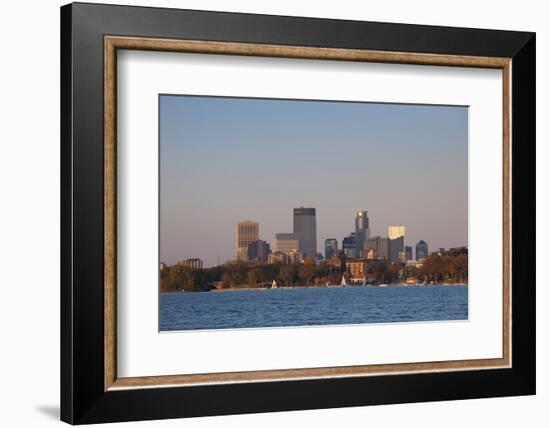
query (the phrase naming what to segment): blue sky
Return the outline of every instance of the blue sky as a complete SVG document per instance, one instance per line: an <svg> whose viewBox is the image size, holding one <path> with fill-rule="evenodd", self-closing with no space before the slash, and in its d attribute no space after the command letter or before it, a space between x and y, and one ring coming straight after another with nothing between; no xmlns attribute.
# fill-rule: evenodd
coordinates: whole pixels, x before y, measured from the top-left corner
<svg viewBox="0 0 550 428"><path fill-rule="evenodd" d="M272 243L276 232L292 232L292 208L302 206L317 207L317 229L318 251L323 252L324 238L337 238L339 242L354 229L355 210L368 210L371 224L371 235L386 235L388 225L406 225L406 243L413 246L422 238L433 248L467 245L467 167L468 107L235 98L161 95L160 103L160 258L167 263L198 256L209 266L234 257L234 225L243 219L260 222L260 238Z"/></svg>

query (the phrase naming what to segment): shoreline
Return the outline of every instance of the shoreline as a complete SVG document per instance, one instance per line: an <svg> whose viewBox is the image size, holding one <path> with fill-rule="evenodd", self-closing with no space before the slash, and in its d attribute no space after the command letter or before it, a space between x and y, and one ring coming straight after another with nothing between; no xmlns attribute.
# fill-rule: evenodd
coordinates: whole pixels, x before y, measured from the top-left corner
<svg viewBox="0 0 550 428"><path fill-rule="evenodd" d="M381 284L365 285L361 284L355 285L330 285L294 286L288 287L284 286L280 286L276 288L266 287L246 287L238 288L216 289L196 291L187 291L183 290L179 291L160 291L161 294L180 293L197 293L212 292L216 293L223 292L254 291L286 290L303 289L326 289L349 288L385 288L389 287L396 288L411 288L431 286L441 287L460 286L468 286L468 283L453 283L447 284L443 283L433 284L405 284L399 283L397 284L393 284L379 285Z"/></svg>

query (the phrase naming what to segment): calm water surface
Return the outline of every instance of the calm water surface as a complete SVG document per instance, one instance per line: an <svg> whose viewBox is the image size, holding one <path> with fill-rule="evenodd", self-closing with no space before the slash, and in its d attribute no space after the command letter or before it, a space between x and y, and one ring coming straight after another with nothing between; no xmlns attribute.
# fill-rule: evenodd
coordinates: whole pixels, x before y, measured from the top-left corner
<svg viewBox="0 0 550 428"><path fill-rule="evenodd" d="M468 286L420 286L408 287L391 286L383 287L306 288L288 289L247 290L216 292L160 293L160 331L297 326L401 322L455 320L466 320L468 316Z"/></svg>

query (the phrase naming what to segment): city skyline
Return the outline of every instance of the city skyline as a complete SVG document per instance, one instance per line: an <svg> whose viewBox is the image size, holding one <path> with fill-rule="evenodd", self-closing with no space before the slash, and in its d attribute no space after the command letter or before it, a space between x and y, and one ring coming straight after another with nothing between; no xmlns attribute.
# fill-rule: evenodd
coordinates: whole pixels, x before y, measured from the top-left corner
<svg viewBox="0 0 550 428"><path fill-rule="evenodd" d="M237 223L235 229L235 254L233 258L223 262L244 261L258 263L269 263L267 255L273 253L298 253L303 256L302 261L306 258L306 253L302 253L300 241L303 237L301 233L293 232L276 233L273 242L265 241L260 234L260 223L249 220L244 220ZM452 251L468 247L466 245L443 247L439 247L434 251L429 251L428 244L423 240L407 245L405 226L387 226L387 236L368 236L363 242L354 240L356 251L364 251L364 254L357 253L347 258L356 259L375 259L393 261L421 260L432 254L437 254L447 249ZM352 236L356 237L357 232L351 232L350 235L341 238L342 246L338 246L340 241L336 238L326 238L322 248L316 254L321 256L324 261L345 253L344 243L346 239ZM373 243L378 247L381 240L385 242L387 254L382 257L371 257L368 250L374 250ZM196 258L178 260L175 264L182 264L196 268L199 263L202 270L202 259ZM392 241L400 246L399 251L406 254L391 254ZM294 213L298 210L311 210L315 212L315 208L298 207L293 209ZM358 211L356 217L361 217L368 211ZM264 244L266 249L258 250L258 244ZM251 245L254 250L254 256L250 255ZM257 259L258 253L262 253L261 260ZM327 248L332 252L327 256ZM161 261L161 267L167 264ZM222 264L218 259L218 266ZM368 228L368 216L366 222Z"/></svg>
<svg viewBox="0 0 550 428"><path fill-rule="evenodd" d="M272 240L263 238L260 231L260 222L249 220L242 220L235 225L233 239L235 244L233 257L223 260L218 258L217 262L206 266L211 267L230 261L248 261L246 256L250 244L254 244L264 241L273 253L295 251L300 252L300 244L301 234L294 232L277 232ZM367 241L378 239L386 240L389 246L387 260L397 260L399 257L392 253L391 246L393 241L403 238L401 242L397 242L400 247L400 251L410 251L407 260L417 260L439 250L463 247L468 248L466 244L431 247L435 250L428 252L427 243L422 239L416 242L411 242L406 239L406 226L386 226L386 235L380 234L368 235L361 246L361 241L354 241L355 248L367 250ZM351 236L356 237L356 232L352 231L346 236L338 238L325 238L320 249L318 243L316 254L320 254L325 259L327 241L335 241L337 250L334 256L338 256L340 252L345 253L344 244L345 240ZM203 263L201 258L194 257L178 259L169 264L184 263L197 260ZM287 245L295 240L291 248L282 248L277 246L277 242L285 242L281 245ZM294 207L292 211L308 209L316 211L315 208ZM366 254L362 256L356 253L352 258L369 258ZM357 228L357 216L361 213L366 213L366 210L358 210L355 219ZM419 255L418 246L427 248L424 252ZM367 216L367 226L370 220ZM161 259L162 264L167 263ZM245 226L245 233L242 230ZM368 225L366 229L370 231ZM245 238L241 237L244 233Z"/></svg>
<svg viewBox="0 0 550 428"><path fill-rule="evenodd" d="M316 208L310 207L293 208L293 218L294 228L293 232L275 233L275 240L271 243L262 239L259 233L260 223L247 220L236 223L236 243L234 260L260 262L256 257L243 257L243 254L250 254L250 244L255 248L261 243L266 249L266 255L270 252L286 254L298 253L302 259L327 260L332 257L342 254L351 259L358 258L365 258L398 261L413 260L413 245L407 246L405 226L387 226L387 236L370 236L369 219L367 210L356 211L355 220L355 231L342 238L342 246L338 249L338 238L326 238L324 242L324 254L322 249L318 251L308 250L312 240L316 242ZM428 247L425 241L421 240L415 244L415 260L428 256ZM345 243L352 244L353 250L349 253ZM299 219L307 215L309 225ZM385 250L381 249L379 241L385 241ZM248 230L252 225L254 232L251 237ZM420 250L425 252L419 257L419 246L425 248ZM265 264L268 257L260 261ZM257 256L257 250L253 251ZM242 244L246 240L246 245Z"/></svg>
<svg viewBox="0 0 550 428"><path fill-rule="evenodd" d="M293 231L293 222L288 213L293 208L303 206L316 207L316 252L324 253L325 238L336 238L340 247L342 239L356 230L356 212L368 210L370 236L386 236L387 226L402 225L407 229L406 246L413 246L422 239L429 243L431 248L467 246L467 108L463 107L246 99L210 97L160 96L161 207L160 259L170 265L180 260L199 258L209 267L235 258L235 225L244 219L260 224L259 238L273 244L276 233Z"/></svg>

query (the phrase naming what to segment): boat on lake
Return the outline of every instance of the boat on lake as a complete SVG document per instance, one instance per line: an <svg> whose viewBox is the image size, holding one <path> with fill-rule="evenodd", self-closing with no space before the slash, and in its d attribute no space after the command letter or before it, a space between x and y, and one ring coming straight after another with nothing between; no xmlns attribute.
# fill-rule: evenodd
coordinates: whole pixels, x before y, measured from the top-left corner
<svg viewBox="0 0 550 428"><path fill-rule="evenodd" d="M271 289L277 289L278 287L278 286L275 280L272 281Z"/></svg>

